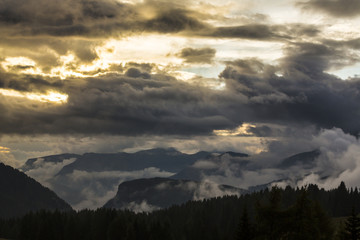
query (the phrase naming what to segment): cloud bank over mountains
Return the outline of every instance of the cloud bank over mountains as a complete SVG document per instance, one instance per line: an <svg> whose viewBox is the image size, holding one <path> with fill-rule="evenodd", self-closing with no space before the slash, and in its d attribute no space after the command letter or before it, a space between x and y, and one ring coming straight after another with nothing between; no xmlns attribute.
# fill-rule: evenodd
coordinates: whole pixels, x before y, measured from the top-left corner
<svg viewBox="0 0 360 240"><path fill-rule="evenodd" d="M265 152L250 156L246 154L233 152L198 154L198 158L185 162L179 170L175 172L166 171L166 163L161 160L152 167L135 170L103 170L117 162L124 163L125 159L121 158L121 153L118 154L119 158L105 161L109 154L98 154L99 159L97 160L98 170L75 164L80 159L89 155L80 156L76 159L65 159L58 161L56 156L50 162L43 158L36 159L31 169L27 168L26 173L54 191L60 196L69 202L76 209L101 207L110 199L116 195L118 185L124 182L136 179L160 177L172 181L192 180L197 182L185 182L179 185L163 183L158 185L154 190L141 185L149 191L156 191L167 196L178 188L188 194L187 199L197 200L224 195L237 195L243 193L234 189L221 187L220 185L228 185L251 191L275 185L282 187L288 186L299 187L312 183L326 189L336 188L342 181L346 182L348 187L357 187L359 180L359 163L358 154L360 150L360 145L357 138L338 129L334 129L321 131L319 135L312 137L303 148L311 147L312 151L302 152L295 155L281 156L279 152ZM138 190L139 198L146 202L131 200L128 207L137 211L141 209L148 211L161 206L145 201L148 196L142 190ZM160 159L159 150L149 150L156 158ZM167 149L167 155L180 154L174 149ZM69 171L70 165L74 165L73 170ZM299 140L292 144L300 145Z"/></svg>
<svg viewBox="0 0 360 240"><path fill-rule="evenodd" d="M79 154L90 152L135 152L139 150L160 147L174 147L183 152L193 153L202 150L213 152L243 152L251 155L251 168L234 173L226 160L221 167L218 162L199 161L192 167L210 170L215 166L226 171L221 175L207 176L211 181L229 183L241 182L241 186L249 186L245 179L254 179L251 185L273 179L290 178L297 182L297 173L301 173L325 186L336 186L341 178L348 179L350 185L355 185L357 164L356 154L360 129L360 99L359 56L360 44L358 4L355 0L337 1L314 0L304 1L221 1L215 0L174 2L165 0L124 1L112 0L67 0L59 2L54 0L5 0L0 3L0 30L2 34L0 41L0 161L19 167L29 158L68 152ZM319 149L321 153L309 171L306 165L285 170L274 167L284 157ZM33 169L31 175L47 178L49 173L63 167L62 163L44 163L41 169ZM155 168L134 174L140 176L161 174ZM80 170L73 181L86 181ZM109 176L126 174L109 170ZM83 190L90 196L92 190Z"/></svg>

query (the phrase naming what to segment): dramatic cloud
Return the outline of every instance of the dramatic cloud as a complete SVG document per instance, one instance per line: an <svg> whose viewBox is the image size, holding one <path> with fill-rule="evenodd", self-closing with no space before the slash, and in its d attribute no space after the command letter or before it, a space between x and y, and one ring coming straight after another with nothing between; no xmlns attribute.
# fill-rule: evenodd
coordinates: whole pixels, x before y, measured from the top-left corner
<svg viewBox="0 0 360 240"><path fill-rule="evenodd" d="M357 187L360 180L359 177L359 170L360 168L358 156L360 149L360 144L357 138L348 134L346 134L340 129L333 129L321 131L319 135L313 138L312 143L317 146L321 153L318 158L316 158L311 169L306 170L300 165L295 168L302 169L302 173L293 174L293 177L288 177L286 181L275 182L274 184L281 186L291 185L294 186L303 186L307 184L313 183L317 184L321 187L328 189L336 188L342 181L346 182L348 187Z"/></svg>
<svg viewBox="0 0 360 240"><path fill-rule="evenodd" d="M72 132L85 133L107 133L128 135L149 133L164 134L183 134L208 133L215 129L236 125L225 117L217 107L217 101L226 98L208 89L199 87L195 89L190 85L176 80L168 76L158 75L146 75L146 79L139 71L129 69L126 75L110 74L102 77L83 80L66 81L59 91L68 93L68 103L64 105L49 106L40 103L26 106L15 103L7 103L6 99L1 102L0 106L4 111L4 117L0 123L7 126L5 131L9 133L68 133ZM39 80L38 82L23 82L23 89L30 89L34 83L40 89L49 87ZM29 122L20 126L16 121ZM45 106L49 110L46 112L42 111ZM13 120L9 121L11 115Z"/></svg>
<svg viewBox="0 0 360 240"><path fill-rule="evenodd" d="M53 0L49 1L36 0L24 1L20 0L14 1L7 0L1 2L0 9L0 21L1 27L6 29L5 34L11 34L28 36L41 35L47 35L60 37L67 36L86 36L93 37L116 36L144 31L153 32L170 33L184 31L194 31L206 28L206 24L199 21L195 17L201 14L186 9L185 6L173 4L169 2L160 6L160 2L152 1L146 1L142 3L133 4L107 0L83 1L78 0L72 1L63 1L59 3Z"/></svg>
<svg viewBox="0 0 360 240"><path fill-rule="evenodd" d="M211 187L206 185L206 183L227 184L250 190L276 185L282 187L289 185L294 187L314 183L324 188L329 189L337 187L341 181L345 181L349 187L354 187L358 185L359 180L359 161L357 157L360 150L360 144L357 138L349 134L344 133L341 129L335 128L320 131L319 134L310 136L307 142L300 142L295 139L290 139L287 148L291 149L291 145L297 145L299 149L303 148L303 152L297 155L279 156L279 152L283 153L282 148L277 148L275 152L270 151L249 157L237 157L231 154L215 155L211 158L197 161L194 165L178 173L174 178L179 178L194 179L203 181L205 189L215 195L216 190L216 186ZM199 196L201 195L201 186L198 190Z"/></svg>
<svg viewBox="0 0 360 240"><path fill-rule="evenodd" d="M246 152L252 155L250 164L246 170L231 161L212 162L205 159L192 166L209 174L216 166L219 170L209 178L215 182L233 183L241 179L243 186L250 186L243 178L249 178L260 184L269 180L286 178L284 171L273 167L284 157L301 152L314 150L313 137L335 128L351 137L360 134L360 80L359 75L360 35L357 29L359 4L352 0L266 1L242 1L198 0L177 2L165 0L125 1L103 0L2 0L0 4L0 110L0 133L2 161L16 166L27 158L67 152L75 153L132 151L155 147L175 147L188 153L201 150ZM95 189L105 196L112 194L113 189L102 189L103 184L90 183L92 187L83 189L82 196L97 199ZM62 167L45 164L31 174L39 178L48 171ZM86 202L80 200L72 201L78 207L96 205L104 199ZM85 176L79 173L74 181L91 182L90 178L97 179L98 175ZM311 174L299 167L298 173ZM240 170L236 173L226 168L234 168ZM110 185L118 184L114 177Z"/></svg>
<svg viewBox="0 0 360 240"><path fill-rule="evenodd" d="M357 92L359 80L355 78L347 81L342 80L333 75L327 74L325 71L335 65L344 64L349 64L357 59L357 55L347 56L347 52L340 49L327 47L323 45L308 43L300 43L287 48L287 56L283 58L280 65L276 66L267 65L255 59L240 60L228 63L227 68L219 75L224 78L229 91L246 96L248 100L246 104L251 112L244 115L243 120L251 122L256 121L279 123L281 122L311 124L324 128L338 127L356 135L360 130L354 120L359 118L357 104L359 97Z"/></svg>
<svg viewBox="0 0 360 240"><path fill-rule="evenodd" d="M299 5L302 5L306 10L310 10L315 9L329 14L338 17L343 17L347 18L354 17L360 14L360 5L359 1L353 0L310 0L310 1L299 3Z"/></svg>
<svg viewBox="0 0 360 240"><path fill-rule="evenodd" d="M122 134L126 135L141 134L208 134L217 129L229 129L236 127L244 122L266 122L273 123L286 122L294 124L312 124L322 128L338 127L356 135L360 130L356 121L360 118L358 106L359 97L357 92L359 80L355 79L345 81L324 72L335 65L348 64L358 59L356 55L347 56L347 51L340 48L331 48L324 45L305 43L299 43L286 49L287 54L278 65L269 65L257 59L245 59L227 62L227 66L220 76L225 82L225 90L214 90L198 86L194 88L191 84L180 81L168 75L147 73L152 67L129 67L124 74L113 73L91 78L62 80L39 77L33 78L23 74L20 80L17 75L5 73L1 80L4 87L20 91L43 91L54 89L68 95L67 104L50 106L40 103L9 102L4 96L0 105L4 113L1 122L4 133L100 133Z"/></svg>
<svg viewBox="0 0 360 240"><path fill-rule="evenodd" d="M184 59L186 61L184 62L193 63L211 63L216 54L216 50L211 48L205 48L197 49L189 48L185 48L181 50L181 52L177 55L180 57Z"/></svg>

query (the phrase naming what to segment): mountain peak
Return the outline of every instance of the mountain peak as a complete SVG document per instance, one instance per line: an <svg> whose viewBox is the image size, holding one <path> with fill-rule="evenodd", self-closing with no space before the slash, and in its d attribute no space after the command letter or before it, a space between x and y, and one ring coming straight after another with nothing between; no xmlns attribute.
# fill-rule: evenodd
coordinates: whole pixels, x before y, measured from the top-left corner
<svg viewBox="0 0 360 240"><path fill-rule="evenodd" d="M38 167L43 163L49 162L53 163L57 163L62 162L67 159L78 158L82 155L67 153L63 153L65 154L60 154L52 155L41 157L28 159L26 162L20 169L21 170L25 172L31 169L37 168Z"/></svg>
<svg viewBox="0 0 360 240"><path fill-rule="evenodd" d="M319 149L315 149L315 150L307 152L304 152L296 154L284 159L278 166L278 167L282 168L286 168L298 165L301 165L310 168L314 164L314 160L321 154L321 151Z"/></svg>
<svg viewBox="0 0 360 240"><path fill-rule="evenodd" d="M135 153L139 153L154 154L161 154L178 153L182 153L176 149L172 147L168 147L170 148L156 148L144 150L142 150Z"/></svg>

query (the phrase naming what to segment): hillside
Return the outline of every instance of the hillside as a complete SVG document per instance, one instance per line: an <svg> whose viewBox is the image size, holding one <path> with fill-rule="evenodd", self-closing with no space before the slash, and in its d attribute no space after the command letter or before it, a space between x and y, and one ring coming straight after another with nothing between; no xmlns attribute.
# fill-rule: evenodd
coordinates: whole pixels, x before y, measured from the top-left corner
<svg viewBox="0 0 360 240"><path fill-rule="evenodd" d="M125 182L119 185L117 193L115 197L107 202L104 206L105 208L128 209L138 211L150 211L155 209L166 208L175 205L179 205L189 201L228 195L236 195L238 196L246 192L246 190L224 185L220 185L210 182L201 182L186 180L179 180L164 178L151 178L149 179L139 179Z"/></svg>
<svg viewBox="0 0 360 240"><path fill-rule="evenodd" d="M5 218L21 216L31 211L37 211L41 209L48 210L56 210L67 211L72 210L71 206L61 199L53 192L36 181L23 173L9 166L0 163L0 217Z"/></svg>
<svg viewBox="0 0 360 240"><path fill-rule="evenodd" d="M302 189L287 187L283 189L275 188L254 193L246 194L239 196L227 196L189 202L149 213L136 213L126 210L117 210L105 208L94 210L84 210L77 212L40 212L26 215L22 218L15 220L0 221L0 237L11 239L27 239L88 240L102 239L107 240L126 239L130 240L143 239L169 240L194 239L234 240L239 239L304 239L308 240L331 239L336 240L344 238L337 238L339 232L344 231L340 226L334 225L331 218L352 215L352 205L359 210L360 195L357 189L348 190L343 182L338 188L330 190L319 189L315 184ZM158 182L162 179L155 179L151 181Z"/></svg>

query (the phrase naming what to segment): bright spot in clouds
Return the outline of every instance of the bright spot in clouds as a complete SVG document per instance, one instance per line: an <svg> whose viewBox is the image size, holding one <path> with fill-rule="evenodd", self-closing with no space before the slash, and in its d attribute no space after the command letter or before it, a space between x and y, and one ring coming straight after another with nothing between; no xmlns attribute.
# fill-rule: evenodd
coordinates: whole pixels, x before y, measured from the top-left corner
<svg viewBox="0 0 360 240"><path fill-rule="evenodd" d="M0 146L0 153L10 153L10 149L7 147Z"/></svg>
<svg viewBox="0 0 360 240"><path fill-rule="evenodd" d="M34 75L39 74L43 74L41 70L37 67L35 61L32 60L26 57L21 57L23 56L19 57L11 57L5 58L5 59L1 64L0 66L4 68L5 70L10 72L14 70L16 70L22 73L26 74L30 74Z"/></svg>
<svg viewBox="0 0 360 240"><path fill-rule="evenodd" d="M256 125L248 123L243 123L243 124L235 129L229 130L215 130L213 131L215 135L220 136L237 136L241 135L246 136L251 136L253 135L249 130L256 127Z"/></svg>
<svg viewBox="0 0 360 240"><path fill-rule="evenodd" d="M35 66L35 62L32 60L28 58L24 57L9 57L5 59L5 60L2 64L3 67L7 69L12 66L20 65L23 66L31 66L31 67Z"/></svg>
<svg viewBox="0 0 360 240"><path fill-rule="evenodd" d="M0 94L5 95L3 96L17 97L26 98L30 100L38 101L43 102L54 103L63 104L67 102L68 96L69 95L53 91L49 91L45 94L30 92L22 92L14 90L4 89L0 89Z"/></svg>

